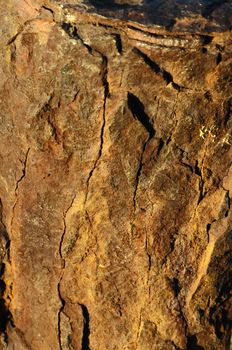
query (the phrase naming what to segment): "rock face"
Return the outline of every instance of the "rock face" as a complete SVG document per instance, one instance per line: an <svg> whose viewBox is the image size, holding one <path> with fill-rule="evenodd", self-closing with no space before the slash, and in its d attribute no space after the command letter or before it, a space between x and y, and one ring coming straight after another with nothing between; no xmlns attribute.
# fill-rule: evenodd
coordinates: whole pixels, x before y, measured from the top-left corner
<svg viewBox="0 0 232 350"><path fill-rule="evenodd" d="M231 349L231 284L232 212L231 208L232 186L232 99L231 74L232 70L231 23L232 7L229 1L77 1L8 0L0 3L0 73L0 131L1 135L0 150L0 259L1 263L0 302L1 349L64 350L118 350Z"/></svg>

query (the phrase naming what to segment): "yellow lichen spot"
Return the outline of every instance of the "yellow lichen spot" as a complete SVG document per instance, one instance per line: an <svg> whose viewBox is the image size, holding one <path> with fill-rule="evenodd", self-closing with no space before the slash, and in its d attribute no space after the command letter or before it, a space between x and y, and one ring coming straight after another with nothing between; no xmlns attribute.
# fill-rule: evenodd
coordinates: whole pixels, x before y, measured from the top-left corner
<svg viewBox="0 0 232 350"><path fill-rule="evenodd" d="M199 132L200 139L201 138L205 140L208 136L211 138L212 142L215 142L217 136L216 131L217 133L217 128L214 126L216 125L214 125L209 128L203 125L200 129Z"/></svg>
<svg viewBox="0 0 232 350"><path fill-rule="evenodd" d="M199 136L203 139L205 139L208 133L208 128L207 127L203 125L200 129L199 132Z"/></svg>
<svg viewBox="0 0 232 350"><path fill-rule="evenodd" d="M223 139L222 140L221 142L224 146L225 144L231 146L232 144L232 136L231 135L227 133Z"/></svg>
<svg viewBox="0 0 232 350"><path fill-rule="evenodd" d="M217 135L218 134L216 134L218 129L214 126L212 126L209 130L209 135L211 138L213 142L215 142Z"/></svg>
<svg viewBox="0 0 232 350"><path fill-rule="evenodd" d="M101 264L99 264L99 268L106 268L106 266Z"/></svg>

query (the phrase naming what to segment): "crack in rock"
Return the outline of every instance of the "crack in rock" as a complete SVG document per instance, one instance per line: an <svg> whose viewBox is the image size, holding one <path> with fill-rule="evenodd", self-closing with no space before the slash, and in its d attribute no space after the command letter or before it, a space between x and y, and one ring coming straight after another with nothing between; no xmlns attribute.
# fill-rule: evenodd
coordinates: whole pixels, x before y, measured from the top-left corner
<svg viewBox="0 0 232 350"><path fill-rule="evenodd" d="M82 342L82 350L90 350L90 344L89 340L90 332L90 327L89 325L90 321L90 317L89 312L87 308L84 304L79 304L82 310L83 321L83 325Z"/></svg>
<svg viewBox="0 0 232 350"><path fill-rule="evenodd" d="M174 89L175 89L178 91L179 91L185 87L181 86L174 82L173 77L171 74L159 66L159 65L143 52L137 48L134 48L133 51L135 53L142 58L145 63L150 67L152 71L159 75L163 78L167 85L171 83Z"/></svg>
<svg viewBox="0 0 232 350"><path fill-rule="evenodd" d="M3 246L4 250L4 255L1 256L0 269L0 333L1 335L2 333L5 344L9 343L8 342L7 326L9 322L13 325L13 318L11 313L7 304L7 299L9 296L5 294L6 290L5 274L5 259L9 260L8 259L9 248L10 240L9 236L7 232L6 227L3 221L3 207L1 199L0 200L0 229L1 241L1 246ZM2 245L3 242L4 245Z"/></svg>
<svg viewBox="0 0 232 350"><path fill-rule="evenodd" d="M136 96L129 92L127 98L128 96L128 106L131 111L133 116L139 121L146 130L147 131L149 136L147 138L144 143L141 154L138 168L135 181L135 188L133 197L134 207L135 210L136 206L136 200L137 192L139 184L143 166L143 159L147 144L155 135L156 132L148 115L145 113L144 106L140 100Z"/></svg>
<svg viewBox="0 0 232 350"><path fill-rule="evenodd" d="M84 206L85 206L88 198L89 188L90 182L93 175L97 167L102 155L104 142L104 135L106 120L106 102L110 95L109 89L108 76L108 61L107 57L100 53L102 57L102 83L104 90L103 104L102 123L100 134L100 144L99 149L98 156L94 163L93 167L90 172L87 181L87 188Z"/></svg>
<svg viewBox="0 0 232 350"><path fill-rule="evenodd" d="M64 257L63 256L62 247L65 237L66 232L67 230L67 226L66 221L68 213L72 208L76 198L76 194L72 199L70 204L69 206L63 215L63 232L61 236L59 247L59 253L61 260L62 264L62 268L60 278L57 287L58 294L61 304L61 306L58 313L58 338L60 349L61 350L62 350L62 343L61 338L62 334L61 325L61 313L63 312L65 305L65 301L61 293L61 284L63 277L64 272L66 265L66 261Z"/></svg>

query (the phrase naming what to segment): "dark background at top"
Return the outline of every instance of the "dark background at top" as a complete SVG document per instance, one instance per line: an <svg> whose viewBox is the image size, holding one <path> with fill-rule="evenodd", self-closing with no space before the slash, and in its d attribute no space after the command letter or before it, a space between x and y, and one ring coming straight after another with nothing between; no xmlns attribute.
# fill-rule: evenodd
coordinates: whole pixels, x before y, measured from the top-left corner
<svg viewBox="0 0 232 350"><path fill-rule="evenodd" d="M134 20L146 24L156 24L171 27L175 22L175 18L193 18L199 16L199 15L210 20L214 23L219 30L231 29L232 25L232 0L156 0L144 0L140 6L132 3L137 1L121 0L121 4L117 4L117 1L109 0L91 0L86 2L94 7L95 11L103 15L117 18Z"/></svg>

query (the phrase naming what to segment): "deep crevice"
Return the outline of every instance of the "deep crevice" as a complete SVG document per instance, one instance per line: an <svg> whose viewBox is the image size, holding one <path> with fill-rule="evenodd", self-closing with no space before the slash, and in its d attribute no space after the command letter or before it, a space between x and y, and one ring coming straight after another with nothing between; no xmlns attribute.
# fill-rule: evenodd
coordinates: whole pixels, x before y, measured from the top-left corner
<svg viewBox="0 0 232 350"><path fill-rule="evenodd" d="M230 312L230 302L232 295L232 280L231 257L231 250L232 246L231 243L232 231L230 227L229 227L226 233L225 239L227 243L227 248L224 252L220 257L217 261L216 265L217 271L221 271L218 274L214 284L217 297L216 298L212 306L209 305L208 320L210 324L214 327L215 334L218 339L222 342L227 342L231 335L232 323ZM229 350L228 346L224 348Z"/></svg>
<svg viewBox="0 0 232 350"><path fill-rule="evenodd" d="M163 149L165 145L165 143L163 139L161 137L159 140L159 145L157 151L157 158L158 158Z"/></svg>
<svg viewBox="0 0 232 350"><path fill-rule="evenodd" d="M187 339L187 350L205 350L202 346L198 345L197 339L196 335L191 335L193 336L188 336Z"/></svg>
<svg viewBox="0 0 232 350"><path fill-rule="evenodd" d="M74 202L76 198L76 195L74 195L69 206L65 212L63 214L63 223L64 227L63 232L61 236L59 248L59 251L60 257L63 261L64 267L65 269L65 260L63 256L62 248L65 237L66 232L67 228L66 223L66 218L67 214L72 207Z"/></svg>
<svg viewBox="0 0 232 350"><path fill-rule="evenodd" d="M82 304L79 304L82 310L83 322L83 326L82 343L82 350L90 350L89 338L90 334L90 325L89 327L90 322L90 318L88 310L86 306Z"/></svg>
<svg viewBox="0 0 232 350"><path fill-rule="evenodd" d="M231 207L231 200L229 194L229 190L228 192L227 190L225 199L226 201L226 210L224 214L225 219L227 217L228 217Z"/></svg>
<svg viewBox="0 0 232 350"><path fill-rule="evenodd" d="M136 208L136 198L139 184L143 166L143 156L146 148L147 142L148 144L149 139L147 139L144 144L143 147L141 154L140 160L139 161L139 165L136 175L135 184L135 188L133 197L134 209Z"/></svg>
<svg viewBox="0 0 232 350"><path fill-rule="evenodd" d="M200 35L200 37L202 41L202 46L207 45L211 43L213 39L213 36L205 35Z"/></svg>
<svg viewBox="0 0 232 350"><path fill-rule="evenodd" d="M152 265L152 257L150 253L149 252L148 241L147 232L146 234L146 238L145 247L148 260L148 283L149 281L149 276Z"/></svg>
<svg viewBox="0 0 232 350"><path fill-rule="evenodd" d="M171 343L175 350L183 350L181 348L176 345L172 340Z"/></svg>
<svg viewBox="0 0 232 350"><path fill-rule="evenodd" d="M13 43L15 42L18 37L23 31L24 30L24 26L22 25L18 32L10 39L8 40L7 45L8 46L9 46Z"/></svg>
<svg viewBox="0 0 232 350"><path fill-rule="evenodd" d="M142 58L147 65L152 69L152 71L159 75L165 80L166 84L168 84L172 83L172 85L175 89L179 91L182 88L182 89L184 88L178 85L178 84L173 81L173 78L171 74L162 68L148 56L143 52L137 48L133 48L133 52L135 53Z"/></svg>
<svg viewBox="0 0 232 350"><path fill-rule="evenodd" d="M61 24L61 28L65 31L68 36L73 39L76 40L80 41L87 49L90 54L92 54L92 49L89 45L85 43L83 39L79 34L77 28L77 27L70 23L66 22L62 22Z"/></svg>
<svg viewBox="0 0 232 350"><path fill-rule="evenodd" d="M41 7L41 8L45 10L50 12L53 16L53 20L54 18L54 11L50 8L44 5Z"/></svg>
<svg viewBox="0 0 232 350"><path fill-rule="evenodd" d="M18 189L20 184L24 178L26 174L26 169L27 165L28 157L30 150L30 148L28 148L28 149L25 156L25 160L23 161L23 165L22 174L18 181L17 181L15 189L15 193L17 193Z"/></svg>
<svg viewBox="0 0 232 350"><path fill-rule="evenodd" d="M59 247L59 253L62 265L62 269L59 281L57 287L58 294L61 304L61 306L58 313L58 338L60 349L61 350L62 350L61 331L61 313L63 312L65 305L65 301L61 294L61 292L60 288L63 276L63 273L66 266L66 261L63 255L62 248L67 228L66 223L66 218L67 214L72 207L76 197L76 195L74 195L69 206L63 214L63 223L64 227L63 228L63 232L61 236Z"/></svg>
<svg viewBox="0 0 232 350"><path fill-rule="evenodd" d="M212 324L214 328L215 332L216 335L218 339L223 340L226 336L228 332L231 328L232 324L228 311L224 306L221 299L221 295L216 302L215 306L211 308L210 307L209 320L210 324ZM226 289L232 288L231 287L231 283L230 281L229 288ZM231 280L231 275L230 278Z"/></svg>
<svg viewBox="0 0 232 350"><path fill-rule="evenodd" d="M6 285L4 280L4 276L5 264L3 263L1 263L1 268L0 287L0 334L3 334L4 340L7 344L8 335L7 337L7 327L8 323L12 321L13 324L13 321L12 315L11 313L6 305L5 295L4 294L6 289Z"/></svg>
<svg viewBox="0 0 232 350"><path fill-rule="evenodd" d="M128 99L128 106L131 111L133 116L142 124L149 134L149 139L150 139L155 135L155 131L149 117L148 116L145 112L143 103L140 101L138 97L129 92L127 97Z"/></svg>
<svg viewBox="0 0 232 350"><path fill-rule="evenodd" d="M226 128L228 124L228 123L231 119L232 113L232 98L230 98L226 101L225 102L223 107L224 117L224 127Z"/></svg>
<svg viewBox="0 0 232 350"><path fill-rule="evenodd" d="M60 289L60 285L61 281L60 281L57 288L58 290L58 295L61 302L61 306L58 313L58 339L60 350L62 350L62 342L61 325L61 313L63 312L65 305L65 300L62 298Z"/></svg>
<svg viewBox="0 0 232 350"><path fill-rule="evenodd" d="M147 144L155 135L155 130L149 117L145 112L143 103L139 100L139 98L132 94L133 93L128 92L128 106L132 113L133 117L137 119L143 126L145 128L149 135L145 142L144 143L139 162L139 166L137 172L135 182L135 187L133 199L134 205L134 210L136 206L136 198L138 187L143 166L143 158L144 154Z"/></svg>
<svg viewBox="0 0 232 350"><path fill-rule="evenodd" d="M198 165L198 161L196 161L194 168L194 173L200 177L199 182L199 196L197 204L198 206L202 200L203 200L205 195L204 190L205 181L204 183L202 172Z"/></svg>
<svg viewBox="0 0 232 350"><path fill-rule="evenodd" d="M123 51L122 41L121 39L121 35L117 33L116 34L112 34L114 35L115 43L117 49L119 54L121 55Z"/></svg>
<svg viewBox="0 0 232 350"><path fill-rule="evenodd" d="M208 244L210 240L210 232L212 224L218 220L214 219L213 218L212 222L207 224L206 227L206 232L208 240Z"/></svg>
<svg viewBox="0 0 232 350"><path fill-rule="evenodd" d="M222 54L219 52L216 58L216 64L219 65L221 63L222 59Z"/></svg>
<svg viewBox="0 0 232 350"><path fill-rule="evenodd" d="M179 280L176 278L172 278L174 279L169 279L169 282L172 289L174 293L175 297L178 297L179 294L181 289L180 287Z"/></svg>
<svg viewBox="0 0 232 350"><path fill-rule="evenodd" d="M98 51L95 52L98 52L102 57L102 84L104 89L103 104L103 119L100 134L100 145L97 159L95 161L93 167L90 172L87 181L87 187L84 206L86 204L88 195L89 185L94 172L96 169L99 161L102 155L104 140L104 135L106 120L106 102L108 97L109 99L110 95L108 79L108 61L107 57L102 54Z"/></svg>
<svg viewBox="0 0 232 350"><path fill-rule="evenodd" d="M1 198L0 200L0 233L3 240L4 240L5 246L4 256L2 258L4 259L5 256L9 257L10 242L10 238L6 229L6 227L4 223L3 222L3 206ZM4 272L4 267L6 265L2 264L4 265L2 268L0 265L0 276L1 278Z"/></svg>
<svg viewBox="0 0 232 350"><path fill-rule="evenodd" d="M6 229L5 225L3 222L3 207L1 199L0 200L0 232L1 238L0 236L1 242L1 252L0 273L0 334L2 334L5 342L7 345L7 326L10 321L13 325L13 318L11 313L6 303L7 295L5 295L6 288L6 284L4 278L5 267L4 258L8 259L9 254L10 240L9 236Z"/></svg>

